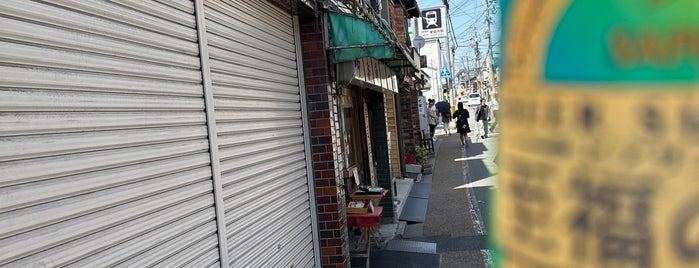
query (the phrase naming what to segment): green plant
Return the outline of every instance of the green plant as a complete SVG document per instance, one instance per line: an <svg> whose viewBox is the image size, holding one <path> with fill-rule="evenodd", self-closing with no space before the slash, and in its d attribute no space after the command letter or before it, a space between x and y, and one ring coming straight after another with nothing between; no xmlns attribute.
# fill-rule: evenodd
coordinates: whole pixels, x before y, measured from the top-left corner
<svg viewBox="0 0 699 268"><path fill-rule="evenodd" d="M423 165L427 163L428 153L426 149L420 146L417 146L415 149L416 157L416 161L421 164Z"/></svg>

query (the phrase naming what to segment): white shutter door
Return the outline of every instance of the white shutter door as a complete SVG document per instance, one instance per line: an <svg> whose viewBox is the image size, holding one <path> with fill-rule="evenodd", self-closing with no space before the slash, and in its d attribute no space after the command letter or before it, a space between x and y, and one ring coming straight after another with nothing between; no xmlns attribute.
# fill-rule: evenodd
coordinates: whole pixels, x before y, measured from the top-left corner
<svg viewBox="0 0 699 268"><path fill-rule="evenodd" d="M215 101L216 117L224 194L230 267L311 267L315 265L311 209L305 154L299 84L296 61L294 35L291 15L264 1L248 0L238 1L205 1L205 15Z"/></svg>
<svg viewBox="0 0 699 268"><path fill-rule="evenodd" d="M150 1L130 0L114 1L84 0L39 2L20 0L2 0L0 4L0 127L0 266L19 267L52 267L65 265L79 267L146 267L150 265L173 267L177 265L204 267L219 264L210 161L193 2L187 1Z"/></svg>

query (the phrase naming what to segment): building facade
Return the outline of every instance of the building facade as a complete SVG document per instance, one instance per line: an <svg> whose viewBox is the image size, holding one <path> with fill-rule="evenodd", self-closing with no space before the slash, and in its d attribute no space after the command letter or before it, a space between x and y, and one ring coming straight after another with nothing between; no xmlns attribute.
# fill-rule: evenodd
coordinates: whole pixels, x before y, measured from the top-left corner
<svg viewBox="0 0 699 268"><path fill-rule="evenodd" d="M315 17L314 5L257 0L230 1L198 0L194 1L64 1L52 4L26 1L1 1L0 77L0 193L0 266L26 267L71 265L78 267L114 266L273 267L321 267L321 248L312 163L314 149L309 130L318 126L308 125L308 103L304 84L300 22Z"/></svg>
<svg viewBox="0 0 699 268"><path fill-rule="evenodd" d="M352 188L352 170L357 169L363 183L391 188L391 178L402 176L403 154L413 151L416 140L411 114L417 113L417 86L424 77L416 74L416 56L406 41L403 21L418 14L416 1L382 1L381 15L390 25L370 23L391 44L383 49L391 56L374 58L368 55L349 60L333 61L340 51L331 47L332 37L328 15L333 7L354 7L341 2L280 0L187 0L183 1L59 2L1 1L0 38L0 132L0 206L0 266L98 266L349 267L348 232L345 207L346 196ZM385 199L385 221L396 221L392 198ZM348 14L369 23L366 3ZM341 69L354 71L345 84L337 79Z"/></svg>
<svg viewBox="0 0 699 268"><path fill-rule="evenodd" d="M335 1L328 6L322 20L309 21L309 28L315 30L304 36L304 52L306 80L312 122L323 122L318 129L311 131L311 140L320 142L314 145L314 163L321 243L322 261L324 267L348 267L350 263L350 235L347 219L346 205L350 193L357 189L357 184L380 186L392 190L378 205L383 206L382 222L393 222L399 220L394 205L392 179L403 176L404 164L403 156L407 152L414 153L414 147L419 141L419 127L417 123L417 99L416 80L424 78L419 73L419 55L410 47L405 26L408 18L419 14L416 2L382 1L382 9L366 5L357 6L352 2ZM371 24L382 17L389 25ZM353 40L344 40L349 35L359 38ZM376 44L392 42L382 48ZM354 179L355 169L360 178ZM326 25L314 25L318 21ZM344 34L347 30L353 34Z"/></svg>

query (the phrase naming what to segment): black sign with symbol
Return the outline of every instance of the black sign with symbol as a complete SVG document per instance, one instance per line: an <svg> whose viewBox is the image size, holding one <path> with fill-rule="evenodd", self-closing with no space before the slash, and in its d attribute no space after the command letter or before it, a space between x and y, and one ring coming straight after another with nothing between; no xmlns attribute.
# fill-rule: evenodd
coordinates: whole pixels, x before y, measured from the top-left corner
<svg viewBox="0 0 699 268"><path fill-rule="evenodd" d="M442 20L441 10L439 9L433 9L429 10L422 10L421 13L422 29L435 29L442 28L443 23Z"/></svg>

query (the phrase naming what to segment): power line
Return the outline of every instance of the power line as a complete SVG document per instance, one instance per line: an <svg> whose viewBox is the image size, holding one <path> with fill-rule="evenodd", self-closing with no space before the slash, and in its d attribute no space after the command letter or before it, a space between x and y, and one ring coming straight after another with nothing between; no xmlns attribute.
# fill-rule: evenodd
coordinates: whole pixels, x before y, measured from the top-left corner
<svg viewBox="0 0 699 268"><path fill-rule="evenodd" d="M491 46L496 46L500 44L500 36L497 34L491 35L491 40L492 45L482 44L479 42L484 40L487 35L486 27L488 22L484 19L490 14L486 13L494 9L487 10L485 0L419 0L420 7L444 6L449 5L447 33L449 36L449 43L452 45L450 53L454 51L454 58L455 62L461 55L469 55L469 58L474 59L474 48L473 44L463 45L474 41L479 41L478 49L488 51ZM491 18L491 30L499 33L499 25L498 21ZM479 33L477 34L479 40L477 40L471 34L475 32ZM492 53L498 53L499 47L493 49ZM494 8L499 3L491 1ZM477 64L475 61L471 64Z"/></svg>
<svg viewBox="0 0 699 268"><path fill-rule="evenodd" d="M482 17L485 16L485 12L483 12L480 16L469 25L465 30L458 34L461 35L467 34L468 31L474 26L478 23L479 23ZM457 28L459 28L458 26ZM463 28L463 25L462 26Z"/></svg>

